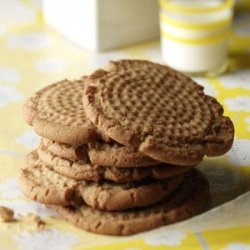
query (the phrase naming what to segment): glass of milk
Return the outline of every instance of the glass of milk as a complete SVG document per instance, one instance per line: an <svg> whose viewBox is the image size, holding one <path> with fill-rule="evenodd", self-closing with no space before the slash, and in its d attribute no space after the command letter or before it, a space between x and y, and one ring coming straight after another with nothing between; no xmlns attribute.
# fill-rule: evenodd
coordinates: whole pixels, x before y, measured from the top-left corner
<svg viewBox="0 0 250 250"><path fill-rule="evenodd" d="M160 4L161 45L163 58L166 64L175 69L192 75L217 75L225 71L227 63L228 45L230 34L230 30L233 14L233 0L159 0Z"/></svg>

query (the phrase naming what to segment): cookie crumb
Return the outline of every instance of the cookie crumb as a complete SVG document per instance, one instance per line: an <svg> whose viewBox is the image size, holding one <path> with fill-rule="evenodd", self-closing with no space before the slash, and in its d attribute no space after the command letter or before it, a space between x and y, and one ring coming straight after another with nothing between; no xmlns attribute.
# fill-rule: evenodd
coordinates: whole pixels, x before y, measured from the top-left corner
<svg viewBox="0 0 250 250"><path fill-rule="evenodd" d="M42 230L44 229L46 224L41 218L41 217L35 214L29 213L26 218L30 221L35 223L37 229Z"/></svg>
<svg viewBox="0 0 250 250"><path fill-rule="evenodd" d="M10 222L14 221L14 213L12 209L2 206L0 206L0 219L4 222Z"/></svg>

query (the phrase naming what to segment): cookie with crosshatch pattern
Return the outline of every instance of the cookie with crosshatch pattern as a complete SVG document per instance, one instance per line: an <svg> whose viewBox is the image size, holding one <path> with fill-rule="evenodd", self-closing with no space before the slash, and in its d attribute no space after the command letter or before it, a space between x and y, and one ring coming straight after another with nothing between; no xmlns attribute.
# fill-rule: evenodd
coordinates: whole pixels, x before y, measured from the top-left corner
<svg viewBox="0 0 250 250"><path fill-rule="evenodd" d="M84 108L87 118L91 120L99 129L109 137L122 144L136 148L140 151L159 161L183 166L194 165L200 162L205 155L210 156L218 156L224 154L230 149L233 142L234 134L234 128L230 119L223 115L223 108L214 98L204 94L203 87L199 85L190 78L166 66L143 60L122 60L118 61L112 61L103 69L98 69L87 78L83 99Z"/></svg>
<svg viewBox="0 0 250 250"><path fill-rule="evenodd" d="M74 144L82 144L94 141L97 137L97 131L94 125L86 118L84 110L82 106L82 95L85 84L86 77L83 77L79 80L71 81L65 80L49 85L38 91L26 101L23 107L23 115L28 124L34 127L36 133L43 137L63 143Z"/></svg>

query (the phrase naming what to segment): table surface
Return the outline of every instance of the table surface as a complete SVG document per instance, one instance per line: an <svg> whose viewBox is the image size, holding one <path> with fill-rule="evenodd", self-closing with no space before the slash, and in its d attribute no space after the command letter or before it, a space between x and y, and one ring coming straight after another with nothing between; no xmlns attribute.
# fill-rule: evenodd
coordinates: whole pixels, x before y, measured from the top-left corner
<svg viewBox="0 0 250 250"><path fill-rule="evenodd" d="M242 212L247 220L239 225L233 216L227 219L231 226L221 224L221 228L211 229L204 228L203 230L188 232L177 229L171 230L162 228L158 231L130 237L113 237L101 236L85 232L56 217L55 213L43 205L30 201L23 196L18 188L17 179L18 169L22 167L24 156L38 145L39 138L32 129L24 123L21 112L22 105L26 98L34 92L47 84L66 78L74 79L89 73L94 69L105 64L109 59L132 58L149 59L157 62L161 62L160 46L159 41L153 41L117 50L101 53L92 53L84 50L70 43L48 28L44 27L41 20L41 11L39 1L18 0L0 1L0 144L0 204L14 209L16 218L20 218L27 213L34 213L40 215L46 222L47 226L45 230L38 231L30 221L22 219L10 224L0 223L0 249L90 249L120 249L129 250L152 249L217 249L240 250L250 249L250 230L249 211L240 207L231 214ZM196 80L205 87L205 92L216 97L224 106L226 115L230 116L234 123L236 131L235 143L232 150L221 158L212 160L216 162L223 162L231 169L232 173L236 173L247 181L249 191L250 177L250 14L244 14L237 17L234 26L230 47L229 72L222 76L214 78L197 78ZM250 195L243 197L250 206ZM223 208L227 209L227 205Z"/></svg>

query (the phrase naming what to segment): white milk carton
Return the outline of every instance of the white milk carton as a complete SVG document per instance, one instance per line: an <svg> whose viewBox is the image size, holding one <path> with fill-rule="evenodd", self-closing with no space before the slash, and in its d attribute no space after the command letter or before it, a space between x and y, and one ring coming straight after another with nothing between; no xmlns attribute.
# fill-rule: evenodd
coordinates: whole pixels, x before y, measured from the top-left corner
<svg viewBox="0 0 250 250"><path fill-rule="evenodd" d="M59 32L71 41L87 49L98 51L123 46L148 40L159 36L158 4L158 0L43 0L43 6L44 18L47 24Z"/></svg>

